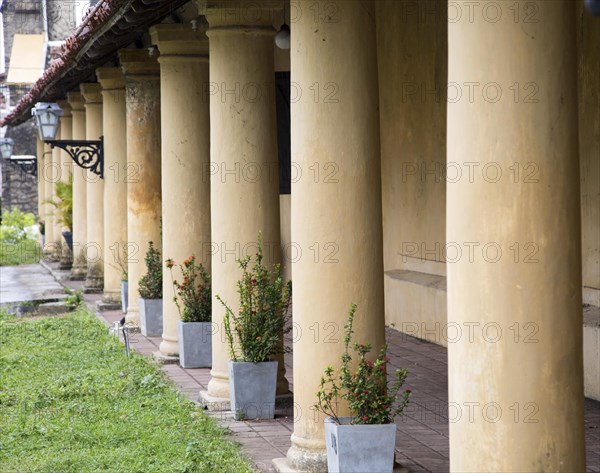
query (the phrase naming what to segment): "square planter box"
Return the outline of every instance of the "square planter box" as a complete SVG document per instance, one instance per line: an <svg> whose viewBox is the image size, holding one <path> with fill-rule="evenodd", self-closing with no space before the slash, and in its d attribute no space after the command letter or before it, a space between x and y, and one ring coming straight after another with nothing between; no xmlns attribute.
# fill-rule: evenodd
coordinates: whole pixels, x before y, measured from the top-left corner
<svg viewBox="0 0 600 473"><path fill-rule="evenodd" d="M364 425L351 425L352 417L340 417L341 426L337 424L330 418L325 418L325 428L328 471L332 473L393 473L395 453L396 424Z"/></svg>
<svg viewBox="0 0 600 473"><path fill-rule="evenodd" d="M140 308L140 327L142 335L149 337L159 337L162 335L163 325L163 299L147 299L139 298Z"/></svg>
<svg viewBox="0 0 600 473"><path fill-rule="evenodd" d="M271 361L258 363L229 361L229 375L231 408L235 413L236 419L274 419L274 414L278 361Z"/></svg>
<svg viewBox="0 0 600 473"><path fill-rule="evenodd" d="M120 281L121 289L121 299L122 311L125 315L127 313L128 301L128 281L124 281L122 280Z"/></svg>
<svg viewBox="0 0 600 473"><path fill-rule="evenodd" d="M179 364L184 368L196 368L211 367L212 361L212 322L186 322L178 321L177 323L179 346Z"/></svg>

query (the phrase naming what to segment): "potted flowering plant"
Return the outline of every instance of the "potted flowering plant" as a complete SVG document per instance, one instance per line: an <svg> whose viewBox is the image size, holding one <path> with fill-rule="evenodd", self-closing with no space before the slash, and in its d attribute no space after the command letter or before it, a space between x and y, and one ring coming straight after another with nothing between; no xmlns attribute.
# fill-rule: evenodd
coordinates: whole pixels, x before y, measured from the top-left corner
<svg viewBox="0 0 600 473"><path fill-rule="evenodd" d="M173 278L174 260L170 258L166 260L166 266L170 272L175 294L173 298L181 319L177 322L179 346L179 363L184 368L191 368L210 367L212 360L212 335L211 312L212 308L210 278L202 264L196 264L195 256L191 255L178 266L183 278L181 283Z"/></svg>
<svg viewBox="0 0 600 473"><path fill-rule="evenodd" d="M371 345L355 343L353 349L357 356L354 362L349 350L353 332L353 321L357 306L352 303L345 328L344 350L338 375L330 365L325 369L317 396L318 400L314 406L316 410L326 415L325 428L328 471L342 473L359 472L363 473L374 472L393 472L396 430L395 417L401 415L408 404L411 394L410 388L400 392L408 374L406 369L396 369L394 383L388 383L388 367L387 344L383 345L374 361L367 360L367 356L371 350ZM338 416L337 402L340 397L347 402L351 415L346 417Z"/></svg>
<svg viewBox="0 0 600 473"><path fill-rule="evenodd" d="M224 329L230 352L229 371L231 408L236 414L236 418L246 418L269 419L274 417L275 398L278 362L272 358L285 350L281 341L283 334L291 330L291 325L286 323L289 317L289 306L291 298L291 282L284 283L279 264L270 271L263 265L262 239L259 233L258 242L258 249L251 268L252 258L248 256L237 261L243 271L242 278L237 284L240 302L237 314L217 295L217 299L225 306Z"/></svg>
<svg viewBox="0 0 600 473"><path fill-rule="evenodd" d="M139 280L140 310L140 327L141 331L144 336L156 337L162 335L163 319L162 288L162 264L160 252L154 246L151 240L145 258L147 273Z"/></svg>
<svg viewBox="0 0 600 473"><path fill-rule="evenodd" d="M121 274L120 280L122 313L127 314L128 298L128 262L129 260L127 252L127 243L120 243L110 247L113 252L113 255L116 265L110 264L116 269L120 270Z"/></svg>

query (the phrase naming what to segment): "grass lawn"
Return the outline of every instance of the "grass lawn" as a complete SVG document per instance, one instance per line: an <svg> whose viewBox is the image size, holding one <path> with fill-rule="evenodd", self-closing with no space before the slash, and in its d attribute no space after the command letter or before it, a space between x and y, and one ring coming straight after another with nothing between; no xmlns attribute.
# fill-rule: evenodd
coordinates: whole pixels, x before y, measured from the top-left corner
<svg viewBox="0 0 600 473"><path fill-rule="evenodd" d="M83 309L65 316L18 318L0 312L0 469L2 473L25 472L116 472L120 473L173 472L232 473L252 471L237 445L225 439L223 430L191 402L184 398L150 361L137 354L127 359L123 345L107 333L107 328Z"/></svg>
<svg viewBox="0 0 600 473"><path fill-rule="evenodd" d="M12 266L24 264L33 264L38 262L41 258L41 246L34 240L28 238L18 243L14 243L0 242L0 266Z"/></svg>

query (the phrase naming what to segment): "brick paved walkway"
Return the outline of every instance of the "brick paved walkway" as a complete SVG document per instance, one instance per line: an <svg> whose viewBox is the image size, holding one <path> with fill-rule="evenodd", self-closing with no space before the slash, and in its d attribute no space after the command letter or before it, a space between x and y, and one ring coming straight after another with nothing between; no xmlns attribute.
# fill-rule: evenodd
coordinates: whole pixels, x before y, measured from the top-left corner
<svg viewBox="0 0 600 473"><path fill-rule="evenodd" d="M447 374L447 352L445 348L404 335L388 328L387 333L391 363L394 367L407 367L410 373L406 387L413 390L412 402L404 416L397 421L398 426L396 460L412 473L428 472L439 473L449 472L449 460ZM222 425L230 429L234 439L242 445L258 470L272 473L271 459L284 457L290 445L290 436L293 430L292 409L276 411L276 420L255 422L237 422L225 413L210 414L220 418ZM587 472L600 473L600 402L585 400L585 425L587 456ZM177 365L163 365L162 369L190 400L197 401L199 391L205 389L210 378L210 369L184 369ZM147 338L138 333L131 338L136 350L149 356L158 349L161 338ZM122 318L121 311L109 311L101 314L108 325ZM292 368L290 355L286 355L286 368L291 390ZM96 295L85 295L89 307L94 307L100 296ZM80 287L81 283L66 281L66 285L73 288ZM52 267L54 275L61 274Z"/></svg>

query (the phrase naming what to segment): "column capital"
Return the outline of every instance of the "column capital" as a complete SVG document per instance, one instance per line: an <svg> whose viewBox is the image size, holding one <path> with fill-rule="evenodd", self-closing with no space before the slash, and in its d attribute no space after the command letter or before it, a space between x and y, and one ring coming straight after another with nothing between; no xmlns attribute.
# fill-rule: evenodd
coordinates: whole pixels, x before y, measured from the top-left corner
<svg viewBox="0 0 600 473"><path fill-rule="evenodd" d="M99 83L81 83L80 86L80 90L82 95L85 100L85 105L96 104L101 104L102 100L101 87Z"/></svg>
<svg viewBox="0 0 600 473"><path fill-rule="evenodd" d="M209 36L211 31L218 30L238 30L243 33L252 34L262 31L266 34L275 34L274 22L275 12L282 10L284 4L280 1L268 0L255 0L251 2L247 2L243 0L195 0L200 14L205 16L210 25Z"/></svg>
<svg viewBox="0 0 600 473"><path fill-rule="evenodd" d="M72 109L71 106L67 100L57 100L57 104L60 106L63 111L63 114L61 118L70 118L72 117L71 113Z"/></svg>
<svg viewBox="0 0 600 473"><path fill-rule="evenodd" d="M101 86L103 91L125 89L125 80L123 72L120 67L103 67L96 70L96 76Z"/></svg>
<svg viewBox="0 0 600 473"><path fill-rule="evenodd" d="M124 75L127 77L136 75L155 76L159 77L160 71L160 67L157 60L158 53L151 57L147 49L140 49L126 48L118 51L118 55Z"/></svg>
<svg viewBox="0 0 600 473"><path fill-rule="evenodd" d="M67 93L67 100L71 106L72 112L84 111L84 104L85 102L83 97L80 92L73 91Z"/></svg>
<svg viewBox="0 0 600 473"><path fill-rule="evenodd" d="M157 45L160 52L159 62L163 62L166 57L183 57L187 59L192 59L207 60L209 48L208 39L206 32L208 25L206 22L198 23L198 30L194 31L189 24L160 24L152 26L149 31L151 36L152 44Z"/></svg>

